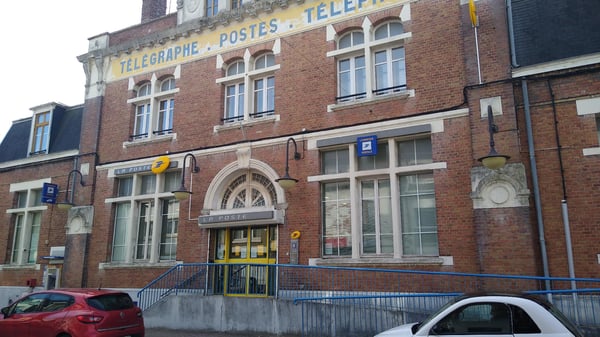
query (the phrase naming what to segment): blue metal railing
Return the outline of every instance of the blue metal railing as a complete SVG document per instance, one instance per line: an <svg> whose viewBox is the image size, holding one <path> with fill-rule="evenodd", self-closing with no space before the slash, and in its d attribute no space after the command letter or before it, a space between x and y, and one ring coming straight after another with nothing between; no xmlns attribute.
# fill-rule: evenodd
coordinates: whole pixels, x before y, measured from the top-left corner
<svg viewBox="0 0 600 337"><path fill-rule="evenodd" d="M326 267L294 265L230 264L199 263L195 264L181 264L173 267L141 290L138 294L139 306L145 310L171 295L195 294L202 295L226 294L238 295L262 295L290 301L302 306L302 336L363 336L408 322L421 320L454 297L464 293L481 292L521 292L545 296L551 301L588 336L600 336L600 279L590 278L568 278L467 273L340 267ZM244 291L240 291L239 284L245 285ZM550 284L552 289L545 289L546 284ZM227 285L229 279L235 287Z"/></svg>

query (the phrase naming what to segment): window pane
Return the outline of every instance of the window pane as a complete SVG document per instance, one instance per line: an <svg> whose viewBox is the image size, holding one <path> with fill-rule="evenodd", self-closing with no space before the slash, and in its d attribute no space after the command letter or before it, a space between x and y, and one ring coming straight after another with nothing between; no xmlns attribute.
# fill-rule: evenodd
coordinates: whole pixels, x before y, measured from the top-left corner
<svg viewBox="0 0 600 337"><path fill-rule="evenodd" d="M31 229L29 240L28 258L27 263L35 263L37 260L37 254L38 250L39 238L41 226L41 218L42 212L37 212L35 213L31 213L32 218Z"/></svg>
<svg viewBox="0 0 600 337"><path fill-rule="evenodd" d="M374 194L375 192L374 181L363 181L361 184L361 194L362 206L361 210L362 216L363 249L363 253L376 253L376 225L375 221L376 215Z"/></svg>
<svg viewBox="0 0 600 337"><path fill-rule="evenodd" d="M169 200L164 200L162 208L162 223L160 249L160 260L176 260L177 240L179 213L179 202L173 198Z"/></svg>
<svg viewBox="0 0 600 337"><path fill-rule="evenodd" d="M21 235L23 227L23 221L24 217L23 214L17 214L15 222L15 227L13 241L13 245L11 263L19 263L19 254L22 250L23 244L21 239Z"/></svg>
<svg viewBox="0 0 600 337"><path fill-rule="evenodd" d="M389 166L388 144L387 143L379 143L377 146L377 156L368 156L358 157L358 164L359 170L367 170L388 168Z"/></svg>
<svg viewBox="0 0 600 337"><path fill-rule="evenodd" d="M159 115L158 126L157 130L162 131L171 130L173 126L174 99L160 101L159 106Z"/></svg>
<svg viewBox="0 0 600 337"><path fill-rule="evenodd" d="M142 97L150 95L151 91L150 89L151 87L149 83L146 83L139 88L137 93L137 97Z"/></svg>
<svg viewBox="0 0 600 337"><path fill-rule="evenodd" d="M34 189L36 190L30 190L31 196L31 206L42 206L41 197L42 190L38 189Z"/></svg>
<svg viewBox="0 0 600 337"><path fill-rule="evenodd" d="M126 253L126 232L130 209L130 203L124 203L122 204L117 204L116 212L115 217L113 238L112 257L112 261L119 262L125 261Z"/></svg>
<svg viewBox="0 0 600 337"><path fill-rule="evenodd" d="M433 185L433 173L408 176L400 176L400 206L404 254L415 255L437 255L438 250L437 233L437 227L435 197Z"/></svg>
<svg viewBox="0 0 600 337"><path fill-rule="evenodd" d="M323 241L324 256L332 256L351 255L352 249L349 190L349 182L339 182L337 183L328 183L323 185L323 197L322 201L324 234Z"/></svg>
<svg viewBox="0 0 600 337"><path fill-rule="evenodd" d="M349 171L349 153L348 149L338 149L340 150L325 151L321 153L321 165L323 174L329 174L344 173Z"/></svg>
<svg viewBox="0 0 600 337"><path fill-rule="evenodd" d="M21 192L17 192L17 208L23 208L27 207L27 198L28 192L26 191L19 191Z"/></svg>
<svg viewBox="0 0 600 337"><path fill-rule="evenodd" d="M127 177L123 178L118 178L118 197L127 196L131 196L132 194L133 181L133 177Z"/></svg>
<svg viewBox="0 0 600 337"><path fill-rule="evenodd" d="M338 43L338 49L342 49L350 47L352 44L352 38L351 34L347 34L340 38L340 39Z"/></svg>
<svg viewBox="0 0 600 337"><path fill-rule="evenodd" d="M170 79L163 80L163 82L161 84L161 91L166 91L170 90L175 89L175 79L173 78L168 78Z"/></svg>
<svg viewBox="0 0 600 337"><path fill-rule="evenodd" d="M141 189L140 194L151 194L155 193L156 180L156 176L154 175L143 175L145 176L141 176Z"/></svg>
<svg viewBox="0 0 600 337"><path fill-rule="evenodd" d="M180 186L181 182L181 172L179 171L171 171L165 173L164 181L164 185L163 192L168 192L177 190Z"/></svg>
<svg viewBox="0 0 600 337"><path fill-rule="evenodd" d="M400 166L404 166L426 164L433 162L432 155L432 147L430 138L422 138L420 139L405 141L398 142L398 162Z"/></svg>
<svg viewBox="0 0 600 337"><path fill-rule="evenodd" d="M399 86L406 85L406 78L405 73L406 75L405 65L404 48L393 48L392 51L392 69L393 77L394 83L393 81L393 86Z"/></svg>
<svg viewBox="0 0 600 337"><path fill-rule="evenodd" d="M389 25L390 36L396 36L401 34L404 32L402 24L398 22L391 22Z"/></svg>
<svg viewBox="0 0 600 337"><path fill-rule="evenodd" d="M139 205L139 212L137 234L137 240L136 259L150 259L150 251L152 244L153 220L153 216L154 208L152 202L141 202Z"/></svg>

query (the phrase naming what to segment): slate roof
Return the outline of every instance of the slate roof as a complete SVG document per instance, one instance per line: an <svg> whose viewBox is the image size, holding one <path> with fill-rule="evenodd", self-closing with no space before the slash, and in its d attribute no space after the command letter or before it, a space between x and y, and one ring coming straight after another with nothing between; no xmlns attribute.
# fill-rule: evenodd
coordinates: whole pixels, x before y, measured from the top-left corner
<svg viewBox="0 0 600 337"><path fill-rule="evenodd" d="M48 151L47 154L56 153L71 150L78 150L80 142L81 136L83 105L71 107L60 105L56 105L53 110ZM24 159L28 158L30 149L29 145L32 122L33 115L31 118L26 118L14 121L0 145L0 163ZM43 154L39 159L43 159Z"/></svg>

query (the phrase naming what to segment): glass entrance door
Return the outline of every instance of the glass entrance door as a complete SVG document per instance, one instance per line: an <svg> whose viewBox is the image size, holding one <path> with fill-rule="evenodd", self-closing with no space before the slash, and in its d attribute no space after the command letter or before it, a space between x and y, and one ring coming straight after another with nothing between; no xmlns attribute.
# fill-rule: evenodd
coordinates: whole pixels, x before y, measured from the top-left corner
<svg viewBox="0 0 600 337"><path fill-rule="evenodd" d="M218 269L216 275L218 279L216 283L217 287L216 291L226 295L251 296L268 296L274 294L275 268L268 265L276 263L277 251L277 225L267 225L263 226L254 226L217 229L215 260L216 263L228 264Z"/></svg>

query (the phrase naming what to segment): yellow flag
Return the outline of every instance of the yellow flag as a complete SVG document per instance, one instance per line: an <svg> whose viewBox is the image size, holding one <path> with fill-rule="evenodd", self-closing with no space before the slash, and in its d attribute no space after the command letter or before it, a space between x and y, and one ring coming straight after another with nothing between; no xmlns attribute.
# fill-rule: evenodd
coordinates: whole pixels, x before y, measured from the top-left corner
<svg viewBox="0 0 600 337"><path fill-rule="evenodd" d="M473 27L479 26L478 25L478 18L476 9L475 5L474 0L469 0L469 13L470 17Z"/></svg>

